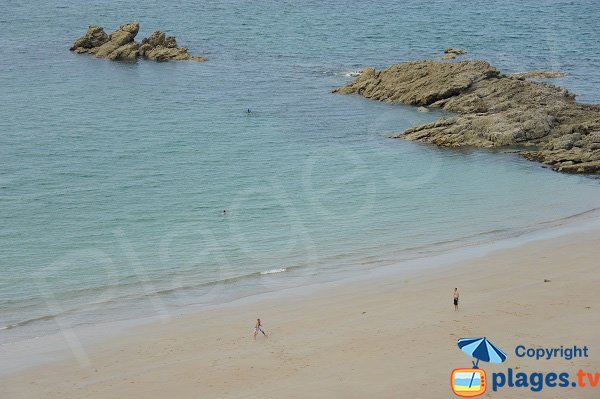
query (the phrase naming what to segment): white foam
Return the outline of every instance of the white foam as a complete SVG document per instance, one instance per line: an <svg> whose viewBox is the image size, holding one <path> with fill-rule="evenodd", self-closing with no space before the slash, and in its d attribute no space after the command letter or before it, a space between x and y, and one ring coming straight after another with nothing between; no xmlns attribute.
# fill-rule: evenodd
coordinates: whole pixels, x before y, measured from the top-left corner
<svg viewBox="0 0 600 399"><path fill-rule="evenodd" d="M274 274L277 273L285 272L288 270L285 268L281 268L277 269L273 269L261 272L259 273L262 275Z"/></svg>
<svg viewBox="0 0 600 399"><path fill-rule="evenodd" d="M353 70L346 72L344 76L349 77L356 77L360 76L363 72L362 70Z"/></svg>

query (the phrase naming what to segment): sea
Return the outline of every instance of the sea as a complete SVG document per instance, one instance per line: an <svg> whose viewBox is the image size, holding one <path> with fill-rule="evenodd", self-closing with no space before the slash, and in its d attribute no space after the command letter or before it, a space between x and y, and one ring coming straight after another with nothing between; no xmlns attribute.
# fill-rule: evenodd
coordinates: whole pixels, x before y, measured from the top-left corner
<svg viewBox="0 0 600 399"><path fill-rule="evenodd" d="M0 91L0 345L7 345L71 329L159 315L170 315L266 293L358 276L383 266L401 270L409 260L525 234L587 214L600 207L600 179L556 173L509 151L443 149L389 137L395 133L446 116L442 111L418 112L415 108L330 93L368 65L380 68L404 61L441 58L445 47L466 49L465 59L485 59L506 73L534 70L561 70L566 76L546 81L569 88L584 103L600 102L600 3L594 0L420 1L272 1L228 0L218 1L23 1L3 0L0 16ZM104 26L108 33L133 20L141 23L138 41L158 29L172 35L193 54L209 57L207 62L112 62L70 52L69 47L91 24Z"/></svg>

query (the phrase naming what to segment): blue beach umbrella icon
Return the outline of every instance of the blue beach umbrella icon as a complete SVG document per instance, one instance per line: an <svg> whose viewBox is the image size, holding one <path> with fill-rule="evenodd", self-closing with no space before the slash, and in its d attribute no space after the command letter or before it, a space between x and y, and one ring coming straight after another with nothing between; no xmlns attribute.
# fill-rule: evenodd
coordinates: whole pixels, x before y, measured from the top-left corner
<svg viewBox="0 0 600 399"><path fill-rule="evenodd" d="M479 338L462 338L458 340L458 347L464 352L478 361L473 362L473 368L477 369L480 360L481 361L492 363L502 363L507 359L507 355L500 349L484 337ZM475 373L473 373L469 387L471 387Z"/></svg>

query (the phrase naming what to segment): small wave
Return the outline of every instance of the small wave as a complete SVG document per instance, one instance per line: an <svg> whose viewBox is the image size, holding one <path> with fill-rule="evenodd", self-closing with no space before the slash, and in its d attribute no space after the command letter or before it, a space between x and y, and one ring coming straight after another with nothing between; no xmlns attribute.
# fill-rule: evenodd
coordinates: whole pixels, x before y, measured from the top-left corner
<svg viewBox="0 0 600 399"><path fill-rule="evenodd" d="M121 303L125 300L134 300L149 297L173 294L180 291L198 289L204 287L208 287L216 285L222 285L233 284L247 279L258 278L262 275L266 275L285 272L294 269L301 268L301 266L291 266L284 268L272 269L260 272L255 272L243 275L235 276L203 283L182 286L160 290L149 293L134 294L121 296L109 300L90 303L83 303L75 308L71 309L55 314L44 315L11 323L0 327L0 331L23 327L34 323L48 321L87 310L93 307L115 303Z"/></svg>
<svg viewBox="0 0 600 399"><path fill-rule="evenodd" d="M0 330L6 330L14 328L18 326L17 324L10 324L2 327L0 327Z"/></svg>
<svg viewBox="0 0 600 399"><path fill-rule="evenodd" d="M339 76L350 77L354 78L360 76L363 72L363 70L359 68L354 68L356 69L349 69L351 70L343 69L334 69L320 70L319 72L324 75L331 76Z"/></svg>
<svg viewBox="0 0 600 399"><path fill-rule="evenodd" d="M45 316L36 317L17 322L0 327L0 330L9 330L15 328L20 327L41 321L47 321L55 319L59 315L43 315Z"/></svg>
<svg viewBox="0 0 600 399"><path fill-rule="evenodd" d="M344 73L344 76L349 77L356 77L360 76L363 72L362 70L352 70Z"/></svg>
<svg viewBox="0 0 600 399"><path fill-rule="evenodd" d="M286 272L287 270L287 268L279 268L277 269L273 269L265 271L260 272L261 275L265 275L279 273Z"/></svg>

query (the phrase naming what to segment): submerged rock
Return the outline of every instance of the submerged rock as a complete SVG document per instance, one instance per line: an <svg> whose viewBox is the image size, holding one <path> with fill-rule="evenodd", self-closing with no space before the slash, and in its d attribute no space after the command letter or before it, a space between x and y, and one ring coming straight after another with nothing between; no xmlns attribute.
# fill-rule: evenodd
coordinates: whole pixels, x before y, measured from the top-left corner
<svg viewBox="0 0 600 399"><path fill-rule="evenodd" d="M443 59L453 59L460 55L466 54L466 51L461 49L451 48L448 48L444 49L444 54Z"/></svg>
<svg viewBox="0 0 600 399"><path fill-rule="evenodd" d="M459 55L466 54L466 51L461 49L453 48L445 48L444 51L445 54L452 54Z"/></svg>
<svg viewBox="0 0 600 399"><path fill-rule="evenodd" d="M97 57L113 60L130 61L134 61L139 57L157 61L178 60L206 61L206 58L189 55L187 48L178 48L175 37L167 37L163 32L157 31L147 38L143 39L141 45L134 40L139 30L140 26L138 22L135 22L123 25L109 36L105 33L103 28L98 26L90 26L84 36L76 40L70 48L70 50L80 54L85 53L92 54Z"/></svg>
<svg viewBox="0 0 600 399"><path fill-rule="evenodd" d="M446 147L474 146L479 147L514 147L519 149L524 157L549 165L557 171L576 173L600 173L600 105L577 104L574 95L563 88L504 75L485 61L465 61L453 63L430 61L415 61L392 66L380 71L370 68L348 85L333 91L344 94L359 94L365 97L387 102L441 108L456 115L427 124L411 128L393 137L432 143Z"/></svg>

